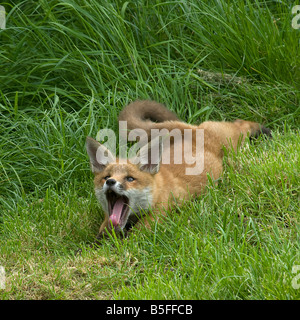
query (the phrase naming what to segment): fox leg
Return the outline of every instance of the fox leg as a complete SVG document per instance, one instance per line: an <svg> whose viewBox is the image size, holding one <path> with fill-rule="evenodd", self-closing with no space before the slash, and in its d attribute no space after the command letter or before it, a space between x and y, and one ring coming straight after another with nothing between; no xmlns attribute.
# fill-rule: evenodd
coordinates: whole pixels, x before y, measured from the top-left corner
<svg viewBox="0 0 300 320"><path fill-rule="evenodd" d="M271 130L255 122L247 121L239 119L233 122L218 122L208 121L201 124L198 128L200 129L204 129L205 140L205 146L209 149L215 149L216 154L223 144L227 148L231 146L236 151L239 144L244 141L247 136L254 138L256 138L260 135L263 134L271 138Z"/></svg>
<svg viewBox="0 0 300 320"><path fill-rule="evenodd" d="M104 238L102 237L106 237L108 236L109 224L109 220L107 216L105 215L104 221L103 222L100 227L98 234L96 237L95 243L98 243L99 241L100 240Z"/></svg>

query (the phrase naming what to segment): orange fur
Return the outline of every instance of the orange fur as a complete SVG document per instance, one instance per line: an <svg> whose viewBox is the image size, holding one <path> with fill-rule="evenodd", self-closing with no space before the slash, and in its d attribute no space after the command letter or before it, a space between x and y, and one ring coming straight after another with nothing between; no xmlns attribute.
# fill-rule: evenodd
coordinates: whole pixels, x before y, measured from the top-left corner
<svg viewBox="0 0 300 320"><path fill-rule="evenodd" d="M170 138L170 148L162 152L170 152L170 164L162 163L153 169L156 172L152 172L138 164L127 163L121 165L118 158L114 163L99 166L96 160L95 153L97 149L104 147L91 138L87 137L87 148L95 175L95 191L99 194L98 198L104 209L108 206L104 201L108 201L103 194L107 179L115 182L121 195L128 198L132 196L127 205L134 207L139 213L130 211L126 224L121 218L119 224L115 222L117 231L125 227L128 221L135 223L143 217L142 211L151 207L155 213L162 213L171 208L175 201L180 203L202 193L207 183L207 174L211 175L213 179L218 179L222 173L223 145L228 149L231 145L235 151L240 143L247 135L252 136L262 133L271 135L269 130L254 122L239 120L232 122L218 122L208 121L196 126L181 122L174 113L168 110L162 105L152 101L135 101L127 106L120 114L119 121L127 121L127 127L131 130L137 128L144 129L150 138L151 129L161 129L165 128L169 130L179 129L182 135L185 129L192 129L192 144L193 156L196 151L196 129L204 129L204 169L202 173L197 175L187 175L185 169L194 166L184 162L184 157L182 157L183 164L174 164L174 148L176 144L175 139ZM104 221L100 228L98 238L107 230L113 229L111 214L106 212ZM133 177L133 181L127 181L128 177ZM138 202L143 198L142 204L132 202ZM136 197L131 195L137 193ZM122 227L118 229L122 222Z"/></svg>

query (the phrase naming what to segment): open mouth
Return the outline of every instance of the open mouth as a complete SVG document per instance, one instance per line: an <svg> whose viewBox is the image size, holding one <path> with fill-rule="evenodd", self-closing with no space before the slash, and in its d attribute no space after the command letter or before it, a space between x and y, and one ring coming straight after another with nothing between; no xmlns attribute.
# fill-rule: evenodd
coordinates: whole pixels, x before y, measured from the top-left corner
<svg viewBox="0 0 300 320"><path fill-rule="evenodd" d="M127 218L129 210L129 200L127 197L123 196L120 195L111 190L106 191L106 195L108 203L109 219L114 227L116 227L123 228L127 222Z"/></svg>

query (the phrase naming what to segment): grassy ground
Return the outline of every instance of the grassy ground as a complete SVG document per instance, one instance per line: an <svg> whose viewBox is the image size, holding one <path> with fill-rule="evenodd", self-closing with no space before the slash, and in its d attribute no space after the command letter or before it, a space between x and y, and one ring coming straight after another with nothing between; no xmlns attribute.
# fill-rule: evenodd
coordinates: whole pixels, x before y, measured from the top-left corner
<svg viewBox="0 0 300 320"><path fill-rule="evenodd" d="M300 299L300 289L295 288L293 266L300 265L299 242L300 233L299 222L300 84L299 60L300 32L291 27L293 2L261 1L194 0L165 2L140 0L135 2L83 0L74 1L40 0L3 2L7 12L6 30L0 30L0 263L5 268L6 286L0 293L2 299ZM236 154L224 160L225 172L218 186L208 185L205 195L172 212L165 223L153 226L152 230L138 230L125 240L111 238L95 251L87 245L94 240L103 216L94 196L92 180L84 144L86 135L96 136L97 131L106 127L117 130L117 115L124 105L138 98L155 99L165 104L187 122L198 123L207 120L231 120L239 118L262 122L272 129L274 138L270 141L261 139L253 144L248 143ZM83 251L81 256L75 256L74 251L80 247Z"/></svg>

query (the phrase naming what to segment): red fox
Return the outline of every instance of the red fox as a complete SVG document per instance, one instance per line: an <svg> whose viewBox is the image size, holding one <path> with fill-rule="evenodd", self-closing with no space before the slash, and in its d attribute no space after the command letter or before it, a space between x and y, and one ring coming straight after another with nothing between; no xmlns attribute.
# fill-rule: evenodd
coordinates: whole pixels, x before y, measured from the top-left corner
<svg viewBox="0 0 300 320"><path fill-rule="evenodd" d="M240 142L244 140L246 136L255 137L261 134L271 136L270 130L254 122L239 120L232 122L218 122L208 121L197 126L188 124L179 120L175 113L167 109L163 105L153 101L142 101L138 100L125 107L119 115L119 121L127 121L127 128L131 130L139 128L144 130L150 138L152 129L166 129L171 132L174 128L183 135L188 128L192 132L191 147L194 156L196 151L196 129L203 129L204 139L202 173L191 175L186 174L186 168L194 166L183 159L182 163L176 163L174 156L175 144L183 144L184 140L178 140L171 137L168 149L164 149L162 139L158 140L157 152L152 152L150 146L151 140L141 149L134 160L125 162L116 157L105 147L91 137L87 137L86 144L91 166L94 176L95 193L105 213L105 217L98 234L97 240L113 229L117 232L125 232L142 219L149 208L156 215L165 214L175 203L180 205L184 201L201 194L204 190L208 180L207 173L215 179L219 178L222 172L223 146L227 148L232 147L236 150ZM169 152L170 162L165 164L161 161L165 152ZM149 155L147 164L141 160L143 154ZM100 155L106 154L105 158Z"/></svg>

